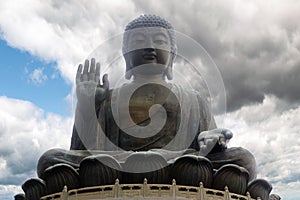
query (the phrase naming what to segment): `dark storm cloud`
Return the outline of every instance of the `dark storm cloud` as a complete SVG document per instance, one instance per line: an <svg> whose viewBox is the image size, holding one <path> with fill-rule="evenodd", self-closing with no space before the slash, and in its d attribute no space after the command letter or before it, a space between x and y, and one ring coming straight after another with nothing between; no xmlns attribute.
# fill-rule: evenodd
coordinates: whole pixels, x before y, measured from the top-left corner
<svg viewBox="0 0 300 200"><path fill-rule="evenodd" d="M274 74L271 78L270 76L270 81L268 85L266 87L266 91L271 91L276 95L285 99L289 101L299 101L300 99L300 86L299 88L300 82L300 63L297 63L291 70L287 71L283 70L281 72Z"/></svg>
<svg viewBox="0 0 300 200"><path fill-rule="evenodd" d="M217 1L213 2L205 1L187 1L183 3L180 1L166 1L158 3L157 1L148 1L147 5L144 2L134 1L137 8L146 13L153 13L163 16L172 22L177 31L181 32L190 36L203 46L211 56L219 68L222 75L226 90L227 96L227 109L230 111L238 109L245 105L264 101L264 94L271 94L287 101L292 104L300 101L300 74L300 54L299 50L300 44L300 29L296 20L300 15L295 9L297 2L286 4L276 1L269 5L263 3L253 2L243 2L246 4L240 4L236 1ZM289 12L290 9L296 12Z"/></svg>

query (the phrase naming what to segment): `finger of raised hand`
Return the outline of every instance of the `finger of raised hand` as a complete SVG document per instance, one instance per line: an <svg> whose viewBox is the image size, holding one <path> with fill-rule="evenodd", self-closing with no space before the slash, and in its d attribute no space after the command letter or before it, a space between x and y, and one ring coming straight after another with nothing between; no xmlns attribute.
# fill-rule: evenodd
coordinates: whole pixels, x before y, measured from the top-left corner
<svg viewBox="0 0 300 200"><path fill-rule="evenodd" d="M109 87L108 75L106 74L104 74L102 80L103 84L103 88L106 89L110 88Z"/></svg>
<svg viewBox="0 0 300 200"><path fill-rule="evenodd" d="M81 63L78 67L76 75L76 83L77 85L80 81L81 83L81 79L82 73L81 75L82 71L82 69L83 67Z"/></svg>
<svg viewBox="0 0 300 200"><path fill-rule="evenodd" d="M82 77L82 81L88 81L88 74L89 64L89 60L86 59L84 65L84 67Z"/></svg>
<svg viewBox="0 0 300 200"><path fill-rule="evenodd" d="M90 71L88 76L88 80L94 81L95 79L95 60L93 57L91 60Z"/></svg>
<svg viewBox="0 0 300 200"><path fill-rule="evenodd" d="M95 81L97 83L99 83L100 79L100 63L97 62L96 65Z"/></svg>

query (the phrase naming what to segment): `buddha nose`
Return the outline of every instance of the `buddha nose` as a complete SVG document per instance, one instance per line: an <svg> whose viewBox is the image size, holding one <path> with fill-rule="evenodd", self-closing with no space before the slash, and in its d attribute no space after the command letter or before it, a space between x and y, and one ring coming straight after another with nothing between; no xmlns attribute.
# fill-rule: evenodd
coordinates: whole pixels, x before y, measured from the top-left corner
<svg viewBox="0 0 300 200"><path fill-rule="evenodd" d="M144 49L144 51L149 52L154 52L155 51L154 47L148 47Z"/></svg>
<svg viewBox="0 0 300 200"><path fill-rule="evenodd" d="M154 51L155 47L155 45L153 41L151 40L153 39L148 39L150 40L147 40L145 45L145 49L152 50Z"/></svg>

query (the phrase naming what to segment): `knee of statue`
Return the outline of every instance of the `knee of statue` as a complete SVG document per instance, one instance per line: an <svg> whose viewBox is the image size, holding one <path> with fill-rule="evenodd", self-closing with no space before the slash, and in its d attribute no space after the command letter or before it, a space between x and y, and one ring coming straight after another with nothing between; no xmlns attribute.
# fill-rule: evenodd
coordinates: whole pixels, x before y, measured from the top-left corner
<svg viewBox="0 0 300 200"><path fill-rule="evenodd" d="M257 176L257 167L256 160L253 154L248 150L240 147L241 148L238 148L240 152L240 157L243 158L240 165L245 168L246 168L249 173L249 181L254 180Z"/></svg>
<svg viewBox="0 0 300 200"><path fill-rule="evenodd" d="M230 159L234 158L232 164L235 164L245 168L248 171L249 175L249 181L250 181L254 180L257 176L257 167L256 160L254 156L251 152L244 148L240 147L232 147L227 150L228 154L234 154L228 159Z"/></svg>
<svg viewBox="0 0 300 200"><path fill-rule="evenodd" d="M233 147L225 149L222 151L216 152L208 154L206 157L212 162L214 169L218 169L227 164L234 164L241 167L245 168L248 171L249 175L249 181L253 180L256 178L257 174L257 170L256 161L252 153L245 149L240 147Z"/></svg>
<svg viewBox="0 0 300 200"><path fill-rule="evenodd" d="M47 168L54 165L55 164L61 163L61 161L65 154L66 150L56 148L58 149L51 149L47 151L39 158L37 168L37 173L40 178L42 178L45 170Z"/></svg>
<svg viewBox="0 0 300 200"><path fill-rule="evenodd" d="M219 129L214 129L206 131L200 133L197 139L200 149L199 154L207 157L212 162L214 169L218 169L227 164L234 164L244 168L248 171L249 175L249 180L255 179L257 174L256 169L256 162L254 157L251 152L243 148L239 147L235 147L227 148L227 144L233 136L233 134L230 130L217 128Z"/></svg>

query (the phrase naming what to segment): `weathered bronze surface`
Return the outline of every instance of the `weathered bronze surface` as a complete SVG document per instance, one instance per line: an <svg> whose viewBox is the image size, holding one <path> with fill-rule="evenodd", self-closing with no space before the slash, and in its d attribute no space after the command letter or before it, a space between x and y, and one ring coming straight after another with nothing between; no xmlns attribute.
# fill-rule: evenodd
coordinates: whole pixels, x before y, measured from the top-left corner
<svg viewBox="0 0 300 200"><path fill-rule="evenodd" d="M142 182L145 178L149 181L147 182L153 184L156 183L168 183L171 181L169 180L170 172L169 168L167 165L167 161L160 154L151 152L136 152L129 156L126 160L123 166L124 170L122 174L122 182L125 183L129 183L134 184L132 183Z"/></svg>
<svg viewBox="0 0 300 200"><path fill-rule="evenodd" d="M263 200L267 200L269 199L269 195L272 189L272 188L271 184L267 181L263 179L256 179L249 183L247 190L251 193L253 198L257 198L259 197ZM273 195L272 199L277 197Z"/></svg>
<svg viewBox="0 0 300 200"><path fill-rule="evenodd" d="M213 180L213 167L210 161L206 158L201 156L189 155L185 155L176 159L175 163L172 165L171 170L171 177L176 180L177 184L182 185L199 186L199 183L202 182L204 186L204 187L211 188Z"/></svg>
<svg viewBox="0 0 300 200"><path fill-rule="evenodd" d="M42 196L46 195L46 185L44 181L38 178L32 178L28 180L22 185L22 188L25 193L26 199L30 199L37 200L41 198ZM19 198L20 199L24 198L23 197L22 195L17 195L19 196L15 196L15 199Z"/></svg>
<svg viewBox="0 0 300 200"><path fill-rule="evenodd" d="M233 164L227 164L218 169L214 176L213 187L214 188L220 190L221 190L227 186L233 193L241 194L245 195L247 191L247 187L249 179L249 175L248 171L244 168Z"/></svg>
<svg viewBox="0 0 300 200"><path fill-rule="evenodd" d="M21 194L16 194L14 197L15 200L27 200L25 198L25 194L19 193Z"/></svg>
<svg viewBox="0 0 300 200"><path fill-rule="evenodd" d="M101 154L97 155L89 156L83 159L80 164L79 172L81 187L86 187L102 185L109 185L114 184L116 179L122 180L121 179L121 166L116 159L115 159L111 156L103 154Z"/></svg>
<svg viewBox="0 0 300 200"><path fill-rule="evenodd" d="M56 165L48 167L45 171L43 176L46 184L46 190L47 194L50 194L60 192L64 186L66 186L70 189L75 189L80 187L79 176L78 172L72 167L66 164L56 164Z"/></svg>

